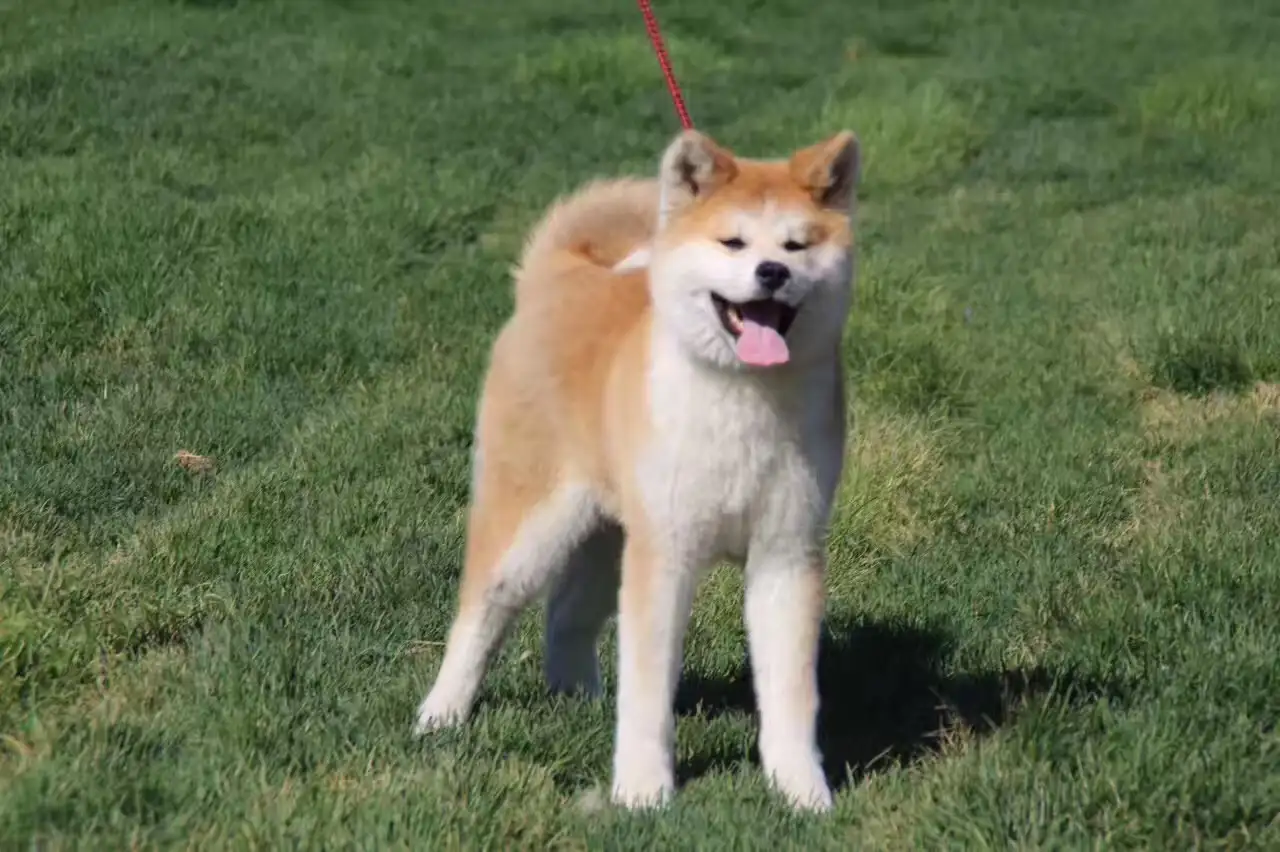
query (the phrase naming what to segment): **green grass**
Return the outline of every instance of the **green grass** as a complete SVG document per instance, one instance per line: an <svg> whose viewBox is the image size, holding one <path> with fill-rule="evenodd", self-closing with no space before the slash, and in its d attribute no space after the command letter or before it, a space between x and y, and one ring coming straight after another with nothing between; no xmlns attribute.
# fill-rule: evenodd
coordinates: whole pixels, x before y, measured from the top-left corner
<svg viewBox="0 0 1280 852"><path fill-rule="evenodd" d="M442 848L1280 848L1280 27L1265 3L1170 0L1091 2L658 3L697 124L743 154L772 155L850 125L865 142L862 280L846 347L858 433L833 532L822 739L840 794L829 818L790 816L758 776L737 575L721 569L702 587L688 644L677 750L685 785L665 814L584 813L579 799L608 782L613 704L546 698L540 676L539 613L530 613L496 665L471 725L418 743L409 737L413 713L438 664L458 574L472 414L487 344L510 305L509 269L526 229L555 195L596 174L649 171L676 124L633 4L570 0L483 3L18 0L0 5L0 846L52 848L336 846ZM189 473L174 461L180 449L216 458L216 473Z"/></svg>

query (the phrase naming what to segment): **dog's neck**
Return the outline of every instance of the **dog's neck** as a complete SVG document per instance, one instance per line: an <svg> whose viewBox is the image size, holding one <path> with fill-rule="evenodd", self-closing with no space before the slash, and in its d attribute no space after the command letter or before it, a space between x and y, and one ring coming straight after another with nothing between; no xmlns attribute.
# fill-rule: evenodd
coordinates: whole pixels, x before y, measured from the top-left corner
<svg viewBox="0 0 1280 852"><path fill-rule="evenodd" d="M684 393L691 393L687 404L715 404L716 399L729 395L737 397L756 397L764 404L782 413L809 409L811 393L825 393L831 382L837 380L839 346L834 347L833 357L795 362L764 368L753 368L742 366L725 367L699 357L659 320L650 326L649 355L652 390L664 393L664 385L680 384Z"/></svg>

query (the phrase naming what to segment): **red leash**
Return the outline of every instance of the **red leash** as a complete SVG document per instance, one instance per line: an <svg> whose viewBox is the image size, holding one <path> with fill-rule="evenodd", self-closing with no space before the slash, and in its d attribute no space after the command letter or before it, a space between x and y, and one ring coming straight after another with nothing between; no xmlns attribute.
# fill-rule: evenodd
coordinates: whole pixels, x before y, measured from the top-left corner
<svg viewBox="0 0 1280 852"><path fill-rule="evenodd" d="M636 0L644 17L649 36L655 51L682 126L686 130L692 129L693 125L687 109L679 86L674 74L659 28L657 20L649 0Z"/></svg>

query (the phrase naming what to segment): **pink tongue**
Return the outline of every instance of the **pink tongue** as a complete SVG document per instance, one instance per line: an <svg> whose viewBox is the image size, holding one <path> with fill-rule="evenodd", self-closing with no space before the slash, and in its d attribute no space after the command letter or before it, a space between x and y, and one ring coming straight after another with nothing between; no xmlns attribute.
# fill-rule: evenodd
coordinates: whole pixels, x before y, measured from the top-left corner
<svg viewBox="0 0 1280 852"><path fill-rule="evenodd" d="M773 327L761 324L743 315L743 329L736 343L736 352L741 361L752 366L768 366L785 363L789 360L789 349L784 339Z"/></svg>

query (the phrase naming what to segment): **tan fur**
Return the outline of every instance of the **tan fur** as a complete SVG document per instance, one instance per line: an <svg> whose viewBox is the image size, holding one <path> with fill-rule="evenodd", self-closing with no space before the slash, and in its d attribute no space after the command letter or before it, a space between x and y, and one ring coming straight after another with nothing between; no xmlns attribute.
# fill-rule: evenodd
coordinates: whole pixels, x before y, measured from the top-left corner
<svg viewBox="0 0 1280 852"><path fill-rule="evenodd" d="M472 505L471 536L463 589L487 584L484 578L514 527L513 520L567 479L586 482L615 498L623 486L616 480L629 448L641 440L644 342L640 332L648 322L649 299L644 271L616 275L611 268L633 249L650 241L658 188L652 181L627 180L596 184L554 206L532 234L516 274L516 310L495 342L482 396L478 441L485 460L475 490L487 498Z"/></svg>

